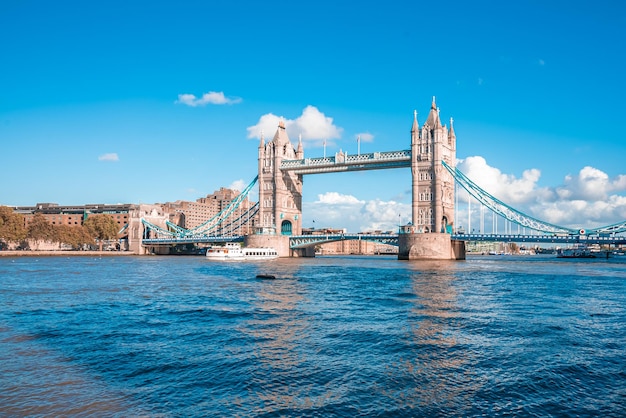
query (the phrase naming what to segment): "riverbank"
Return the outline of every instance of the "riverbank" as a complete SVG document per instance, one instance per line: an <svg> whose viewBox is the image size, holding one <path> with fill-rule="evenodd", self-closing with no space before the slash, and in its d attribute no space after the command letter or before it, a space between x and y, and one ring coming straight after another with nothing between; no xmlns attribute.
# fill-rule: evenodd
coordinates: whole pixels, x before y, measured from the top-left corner
<svg viewBox="0 0 626 418"><path fill-rule="evenodd" d="M92 257L113 256L136 256L136 253L128 251L66 251L60 250L42 251L20 250L8 250L6 251L0 251L0 257L37 257L60 256L88 256Z"/></svg>

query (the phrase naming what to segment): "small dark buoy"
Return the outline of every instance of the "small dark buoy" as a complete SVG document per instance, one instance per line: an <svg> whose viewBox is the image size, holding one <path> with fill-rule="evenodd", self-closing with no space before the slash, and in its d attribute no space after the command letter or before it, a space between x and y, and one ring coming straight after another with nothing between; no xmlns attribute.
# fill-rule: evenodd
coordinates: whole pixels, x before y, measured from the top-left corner
<svg viewBox="0 0 626 418"><path fill-rule="evenodd" d="M269 279L274 279L277 278L273 275L269 274L258 274L257 273L256 278Z"/></svg>

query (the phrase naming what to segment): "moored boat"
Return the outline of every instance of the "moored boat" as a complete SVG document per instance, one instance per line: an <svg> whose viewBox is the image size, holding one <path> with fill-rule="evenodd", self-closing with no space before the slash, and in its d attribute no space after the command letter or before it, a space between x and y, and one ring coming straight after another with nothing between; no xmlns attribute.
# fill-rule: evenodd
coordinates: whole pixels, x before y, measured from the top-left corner
<svg viewBox="0 0 626 418"><path fill-rule="evenodd" d="M582 244L578 244L569 248L561 249L557 250L557 258L596 258L596 254L592 253L586 245Z"/></svg>
<svg viewBox="0 0 626 418"><path fill-rule="evenodd" d="M265 260L274 259L279 257L277 251L273 248L265 248L243 247L236 243L227 243L222 246L213 246L208 249L206 253L206 257L208 260L229 261Z"/></svg>

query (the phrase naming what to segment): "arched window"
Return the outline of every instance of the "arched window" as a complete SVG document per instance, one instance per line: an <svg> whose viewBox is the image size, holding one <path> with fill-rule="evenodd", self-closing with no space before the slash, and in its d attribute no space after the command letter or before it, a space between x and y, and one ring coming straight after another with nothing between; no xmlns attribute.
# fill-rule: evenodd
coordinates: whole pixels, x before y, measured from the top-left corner
<svg viewBox="0 0 626 418"><path fill-rule="evenodd" d="M289 221L286 220L281 223L281 235L292 235L292 223Z"/></svg>

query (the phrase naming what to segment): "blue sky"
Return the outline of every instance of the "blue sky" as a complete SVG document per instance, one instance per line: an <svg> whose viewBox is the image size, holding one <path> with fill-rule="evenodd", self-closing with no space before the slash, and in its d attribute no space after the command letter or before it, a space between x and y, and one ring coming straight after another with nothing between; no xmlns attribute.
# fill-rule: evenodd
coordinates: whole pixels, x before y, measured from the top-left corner
<svg viewBox="0 0 626 418"><path fill-rule="evenodd" d="M0 205L112 203L148 203L197 199L222 187L247 185L256 175L258 137L261 127L268 138L275 134L270 125L280 116L287 122L292 143L302 134L306 157L322 157L324 138L328 156L340 150L357 153L357 135L361 134L360 152L409 149L413 109L423 123L434 95L444 120L454 117L459 167L474 181L504 201L535 217L565 226L592 227L626 220L626 155L624 81L626 6L619 1L421 2L414 1L378 2L318 1L314 2L160 1L46 1L7 0L0 3L0 155ZM304 224L361 230L390 229L410 218L410 171L405 169L304 177ZM460 203L457 225L478 223Z"/></svg>

